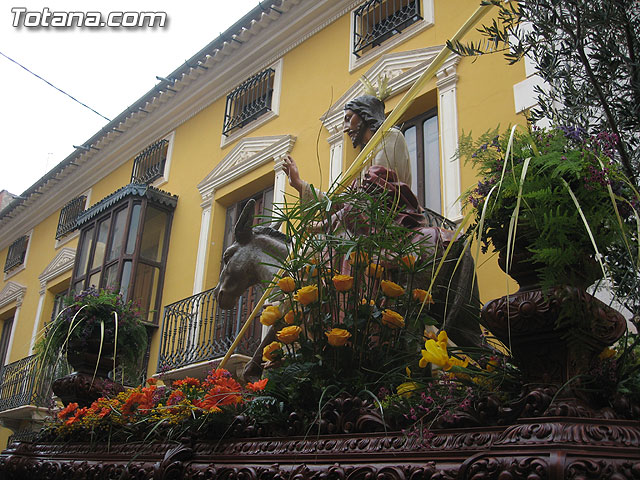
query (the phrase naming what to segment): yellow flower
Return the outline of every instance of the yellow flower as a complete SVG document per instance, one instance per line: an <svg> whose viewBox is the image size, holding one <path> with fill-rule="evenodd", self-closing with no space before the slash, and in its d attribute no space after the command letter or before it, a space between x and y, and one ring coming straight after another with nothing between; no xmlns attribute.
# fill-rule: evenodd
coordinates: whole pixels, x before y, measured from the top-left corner
<svg viewBox="0 0 640 480"><path fill-rule="evenodd" d="M382 290L385 295L392 298L398 297L404 294L405 291L403 287L393 282L385 280L382 280L381 285Z"/></svg>
<svg viewBox="0 0 640 480"><path fill-rule="evenodd" d="M382 318L381 320L383 325L387 325L391 328L401 328L405 326L404 318L398 313L394 311L389 309L385 309L382 313Z"/></svg>
<svg viewBox="0 0 640 480"><path fill-rule="evenodd" d="M318 300L318 287L315 285L309 285L304 287L303 287L296 292L294 296L294 299L299 302L303 305L308 305Z"/></svg>
<svg viewBox="0 0 640 480"><path fill-rule="evenodd" d="M282 343L274 341L268 345L263 348L263 357L262 357L264 361L274 361L276 358L276 352L280 352L281 355Z"/></svg>
<svg viewBox="0 0 640 480"><path fill-rule="evenodd" d="M434 301L431 295L431 294L424 290L420 289L414 289L413 292L413 298L421 303L432 304L434 304ZM425 301L426 298L426 303Z"/></svg>
<svg viewBox="0 0 640 480"><path fill-rule="evenodd" d="M332 280L335 287L337 291L344 292L349 290L353 287L354 279L352 276L346 275L338 274L333 276Z"/></svg>
<svg viewBox="0 0 640 480"><path fill-rule="evenodd" d="M289 276L288 276L281 278L277 283L278 287L285 293L290 293L294 291L295 289L295 282L293 278Z"/></svg>
<svg viewBox="0 0 640 480"><path fill-rule="evenodd" d="M289 326L284 328L277 333L277 337L282 343L287 344L291 344L297 340L301 332L301 327L297 326Z"/></svg>
<svg viewBox="0 0 640 480"><path fill-rule="evenodd" d="M291 309L284 317L284 322L290 325L291 325L294 323L295 317L294 313Z"/></svg>
<svg viewBox="0 0 640 480"><path fill-rule="evenodd" d="M351 252L350 256L349 261L350 264L356 266L361 266L365 265L370 262L369 261L368 256L366 253L360 252Z"/></svg>
<svg viewBox="0 0 640 480"><path fill-rule="evenodd" d="M599 360L604 360L612 357L616 355L617 351L608 347L606 347L598 356Z"/></svg>
<svg viewBox="0 0 640 480"><path fill-rule="evenodd" d="M278 307L274 306L267 306L260 316L260 323L266 326L272 326L277 320L281 318L281 313Z"/></svg>
<svg viewBox="0 0 640 480"><path fill-rule="evenodd" d="M450 368L449 359L446 348L446 344L443 344L432 339L428 339L425 343L425 349L421 350L422 359L420 359L419 366L424 369L429 362L442 368L446 369Z"/></svg>
<svg viewBox="0 0 640 480"><path fill-rule="evenodd" d="M412 270L415 265L416 260L416 256L412 254L411 254L401 258L401 262L408 268Z"/></svg>
<svg viewBox="0 0 640 480"><path fill-rule="evenodd" d="M367 275L373 278L377 278L377 279L381 278L385 268L378 264L372 263L370 263L366 271Z"/></svg>
<svg viewBox="0 0 640 480"><path fill-rule="evenodd" d="M419 385L415 382L404 382L396 387L397 393L401 396L407 398L411 397L413 392L419 388Z"/></svg>
<svg viewBox="0 0 640 480"><path fill-rule="evenodd" d="M348 340L351 336L351 335L347 330L338 328L334 328L328 332L324 332L327 337L330 345L336 347L341 347L345 345Z"/></svg>
<svg viewBox="0 0 640 480"><path fill-rule="evenodd" d="M449 357L449 362L450 366L455 366L465 368L468 366L470 360L468 356L464 355L462 359L455 357Z"/></svg>
<svg viewBox="0 0 640 480"><path fill-rule="evenodd" d="M370 299L367 303L367 301L364 297L361 301L362 306L363 305L367 305L367 304L371 306L375 306L375 301L372 299Z"/></svg>
<svg viewBox="0 0 640 480"><path fill-rule="evenodd" d="M437 340L437 342L446 350L448 342L448 336L445 330L443 330L438 333Z"/></svg>

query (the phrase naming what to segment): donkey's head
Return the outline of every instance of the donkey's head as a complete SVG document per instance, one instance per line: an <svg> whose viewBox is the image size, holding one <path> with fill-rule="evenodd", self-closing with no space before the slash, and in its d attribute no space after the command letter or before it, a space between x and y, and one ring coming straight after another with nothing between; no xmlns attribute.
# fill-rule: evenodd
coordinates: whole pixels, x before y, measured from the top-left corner
<svg viewBox="0 0 640 480"><path fill-rule="evenodd" d="M243 210L235 226L234 232L235 240L233 244L227 248L223 254L223 264L218 284L214 291L220 308L225 309L232 309L236 304L238 299L246 289L253 285L272 280L278 269L277 265L287 256L287 237L276 229L266 226L253 226L255 200L249 200Z"/></svg>

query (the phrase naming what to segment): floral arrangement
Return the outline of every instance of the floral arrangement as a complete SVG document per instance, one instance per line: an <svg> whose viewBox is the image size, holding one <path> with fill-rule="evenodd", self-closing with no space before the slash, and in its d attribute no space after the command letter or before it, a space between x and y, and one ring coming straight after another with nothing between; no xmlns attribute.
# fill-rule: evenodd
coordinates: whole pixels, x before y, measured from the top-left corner
<svg viewBox="0 0 640 480"><path fill-rule="evenodd" d="M133 378L140 366L139 361L146 350L147 334L138 308L132 301L125 302L121 295L110 290L92 287L77 294L66 297L64 301L65 308L58 314L54 320L47 324L35 348L36 354L47 364L53 364L67 354L92 350L96 348L92 343L97 340L97 348L105 356L115 354L124 371ZM114 344L112 352L101 348L109 344Z"/></svg>
<svg viewBox="0 0 640 480"><path fill-rule="evenodd" d="M547 288L555 285L570 284L587 286L607 273L606 261L610 252L616 249L628 249L633 242L625 244L630 239L628 219L637 217L638 196L620 170L613 157L617 138L605 133L589 137L581 128L561 127L546 130L534 129L530 132L520 132L514 129L501 135L497 129L480 136L475 142L469 134L461 139L459 155L474 165L482 176L476 187L467 192L467 204L474 212L475 223L470 229L481 241L486 252L490 241L496 251L510 252L507 266L514 251L529 252L531 265L537 270L542 285Z"/></svg>
<svg viewBox="0 0 640 480"><path fill-rule="evenodd" d="M147 385L128 389L111 398L100 398L87 407L79 407L77 403L70 403L56 415L55 420L46 426L41 435L50 439L74 439L86 432L96 439L109 438L113 440L136 438L147 438L152 432L160 438L167 439L183 434L190 429L197 429L207 426L229 423L231 418L238 413L238 409L264 389L267 383L266 379L254 383L250 383L243 387L225 369L213 369L203 381L190 377L174 381L171 386L158 385L156 379L147 379Z"/></svg>

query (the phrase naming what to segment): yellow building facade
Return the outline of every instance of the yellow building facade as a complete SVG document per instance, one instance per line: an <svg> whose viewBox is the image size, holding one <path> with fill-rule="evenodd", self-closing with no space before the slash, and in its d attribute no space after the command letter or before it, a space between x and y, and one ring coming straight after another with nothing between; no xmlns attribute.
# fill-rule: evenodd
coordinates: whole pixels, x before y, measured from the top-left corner
<svg viewBox="0 0 640 480"><path fill-rule="evenodd" d="M248 292L232 313L216 313L211 290L217 283L222 253L240 209L252 197L263 211L293 195L281 166L287 153L295 157L304 179L326 189L358 154L342 131L344 103L363 93L362 75L373 81L386 76L392 94L385 103L389 113L478 4L471 0L278 0L263 2L153 88L0 212L0 261L5 266L0 281L0 359L4 365L0 379L0 418L3 423L2 446L12 432L26 437L46 414L51 395L33 380L33 346L39 332L58 310L64 293L93 285L114 287L143 305L150 341L147 376L162 374L169 378L199 374L224 353L255 300L255 292ZM460 195L477 180L471 168L454 159L461 132L481 133L496 126L525 122L519 112L530 105L525 65L507 66L500 55L489 55L475 60L451 55L403 116L399 125L405 133L414 161L414 190L426 206L454 222L462 219ZM494 266L479 269L479 283L483 301L503 295L504 285ZM261 337L256 324L242 350L247 354Z"/></svg>

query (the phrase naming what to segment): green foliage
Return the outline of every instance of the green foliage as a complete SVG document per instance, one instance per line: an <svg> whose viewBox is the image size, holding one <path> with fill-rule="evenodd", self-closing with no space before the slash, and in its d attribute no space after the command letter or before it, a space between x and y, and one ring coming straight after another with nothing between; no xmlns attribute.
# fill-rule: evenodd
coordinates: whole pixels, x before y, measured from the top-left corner
<svg viewBox="0 0 640 480"><path fill-rule="evenodd" d="M85 351L89 348L89 339L93 336L100 339L100 345L114 344L117 360L129 378L135 378L140 372L140 362L146 350L147 342L147 332L140 319L140 313L133 301L125 302L120 294L104 289L98 290L92 287L77 294L66 297L63 303L65 307L54 320L47 324L34 349L43 365L52 365L64 358L69 350L78 353ZM101 355L111 355L114 353L103 350Z"/></svg>
<svg viewBox="0 0 640 480"><path fill-rule="evenodd" d="M499 134L497 129L482 135L476 142L468 135L463 137L460 144L460 155L475 166L482 176L477 186L466 193L467 203L475 209L476 224L472 229L487 249L489 240L496 251L506 252L509 228L518 206L515 240L511 251L530 251L532 268L536 269L544 288L566 284L590 286L603 273L602 268L613 251L631 244L634 239L629 226L622 220L631 214L638 200L634 191L627 186L626 179L610 156L611 148L608 137L588 137L582 129L558 128L549 131L517 132L512 137L507 133ZM522 173L526 163L528 169L523 180ZM512 139L510 156L505 155ZM633 257L638 251L627 250ZM478 230L483 222L483 232Z"/></svg>

